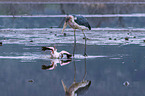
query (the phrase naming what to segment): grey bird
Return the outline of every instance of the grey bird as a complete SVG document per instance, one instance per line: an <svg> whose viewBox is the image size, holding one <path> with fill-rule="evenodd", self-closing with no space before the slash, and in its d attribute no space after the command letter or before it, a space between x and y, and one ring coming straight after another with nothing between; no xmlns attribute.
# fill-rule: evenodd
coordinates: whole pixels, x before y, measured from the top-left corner
<svg viewBox="0 0 145 96"><path fill-rule="evenodd" d="M73 55L74 57L76 42L76 38L75 33L76 29L82 30L82 32L84 35L85 43L85 47L84 56L87 56L86 51L86 41L87 39L85 35L84 30L91 30L91 27L86 18L80 15L68 15L65 20L65 24L64 22L62 33L63 33L68 24L71 28L75 29L74 30L74 46Z"/></svg>

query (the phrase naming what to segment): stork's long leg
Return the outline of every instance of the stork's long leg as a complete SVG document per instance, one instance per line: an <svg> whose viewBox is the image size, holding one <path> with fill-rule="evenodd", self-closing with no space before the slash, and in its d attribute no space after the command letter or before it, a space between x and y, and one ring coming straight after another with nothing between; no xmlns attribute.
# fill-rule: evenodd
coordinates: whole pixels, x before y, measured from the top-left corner
<svg viewBox="0 0 145 96"><path fill-rule="evenodd" d="M86 51L86 43L87 39L84 32L83 31L82 29L83 35L84 33L85 45L84 56L87 56Z"/></svg>
<svg viewBox="0 0 145 96"><path fill-rule="evenodd" d="M76 40L75 29L74 32L74 45L73 54L73 58L74 56L76 44Z"/></svg>
<svg viewBox="0 0 145 96"><path fill-rule="evenodd" d="M75 70L74 77L74 82L76 82L76 78L75 80L76 75L76 71L75 60L74 63L74 72Z"/></svg>

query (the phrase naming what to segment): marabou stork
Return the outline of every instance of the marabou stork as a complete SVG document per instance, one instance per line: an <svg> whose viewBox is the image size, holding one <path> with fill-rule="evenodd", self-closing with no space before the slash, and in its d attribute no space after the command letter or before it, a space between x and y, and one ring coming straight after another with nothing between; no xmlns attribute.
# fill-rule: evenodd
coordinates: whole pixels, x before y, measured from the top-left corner
<svg viewBox="0 0 145 96"><path fill-rule="evenodd" d="M52 47L42 47L42 50L45 50L43 51L47 50L51 50L51 58L54 59L62 59L64 54L67 56L67 59L71 58L72 55L68 52L63 50L61 52L57 52L57 49L54 47L56 46Z"/></svg>
<svg viewBox="0 0 145 96"><path fill-rule="evenodd" d="M76 29L78 29L82 30L82 32L84 35L85 43L85 47L84 56L87 56L86 51L86 41L87 39L85 35L84 30L91 30L91 27L88 22L86 18L82 16L78 15L68 15L65 20L65 21L62 32L63 34L63 32L67 26L68 25L72 28L74 29L74 44L73 57L74 55L76 43L76 38L75 33Z"/></svg>

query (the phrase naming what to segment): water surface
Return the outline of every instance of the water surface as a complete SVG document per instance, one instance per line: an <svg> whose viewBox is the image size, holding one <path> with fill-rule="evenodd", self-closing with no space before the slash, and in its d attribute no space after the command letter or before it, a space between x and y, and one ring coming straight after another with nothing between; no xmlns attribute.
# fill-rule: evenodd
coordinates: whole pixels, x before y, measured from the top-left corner
<svg viewBox="0 0 145 96"><path fill-rule="evenodd" d="M145 39L145 35L144 30L126 29L125 30L107 29L102 30L96 29L86 32L86 36L90 39L87 42L87 51L88 57L85 58L83 55L84 49L84 43L83 34L79 31L76 32L77 38L77 43L75 56L68 64L64 65L57 63L55 69L50 70L46 69L42 69L43 64L47 66L52 63L52 59L50 59L50 51L42 51L41 48L43 46L53 46L55 45L58 51L65 50L72 53L73 47L73 30L68 29L65 31L66 35L61 34L61 29L13 29L6 29L0 31L0 40L3 44L0 47L0 87L0 96L61 96L65 95L61 81L62 79L68 88L70 87L74 80L74 74L77 82L81 82L83 78L86 70L86 76L85 80L90 80L91 84L87 91L82 93L82 96L130 96L144 96L145 94L144 89L145 79L144 75L145 71L145 45L144 41ZM124 85L125 82L129 82L129 85ZM124 39L128 36L128 40ZM75 68L76 70L76 76L75 73Z"/></svg>

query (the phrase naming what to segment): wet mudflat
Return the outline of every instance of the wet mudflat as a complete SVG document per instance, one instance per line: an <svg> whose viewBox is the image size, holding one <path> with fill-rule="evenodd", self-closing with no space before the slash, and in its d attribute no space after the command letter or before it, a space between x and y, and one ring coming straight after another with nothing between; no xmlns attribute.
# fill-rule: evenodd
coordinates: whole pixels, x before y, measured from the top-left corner
<svg viewBox="0 0 145 96"><path fill-rule="evenodd" d="M74 81L74 75L77 82L81 82L82 79L91 81L89 88L77 93L83 96L118 96L141 96L145 95L144 89L145 79L144 75L145 71L145 49L144 45L145 35L144 30L123 30L117 31L115 28L114 30L106 29L103 30L95 29L91 31L87 31L86 35L89 39L87 42L87 52L88 56L86 58L83 56L84 48L84 42L83 35L79 30L77 33L77 41L75 57L68 61L66 59L60 60L56 60L50 59L50 51L42 51L41 48L43 46L53 46L55 45L58 51L65 50L72 53L73 49L73 30L68 29L65 31L66 35L61 34L61 29L2 29L0 32L0 42L2 42L2 46L0 46L0 87L0 96L60 96L64 96L65 94L61 81L62 79L68 89ZM43 68L43 65L48 66L53 63L58 63L55 69L51 68Z"/></svg>

